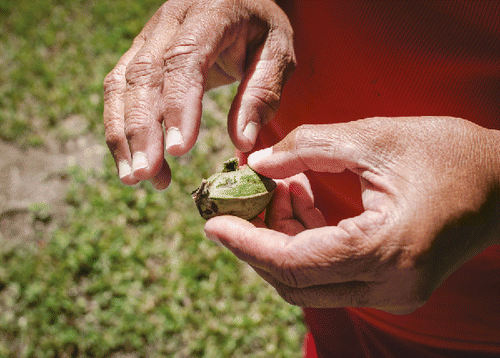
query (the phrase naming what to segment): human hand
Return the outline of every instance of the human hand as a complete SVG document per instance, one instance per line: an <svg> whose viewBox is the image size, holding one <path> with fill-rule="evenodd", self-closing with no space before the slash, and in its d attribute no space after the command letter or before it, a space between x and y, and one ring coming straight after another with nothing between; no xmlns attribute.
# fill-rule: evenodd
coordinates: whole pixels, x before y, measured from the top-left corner
<svg viewBox="0 0 500 358"><path fill-rule="evenodd" d="M398 314L409 313L425 303L432 293L454 270L487 247L499 243L499 200L498 189L500 169L498 158L500 138L498 132L482 128L464 120L451 118L420 117L416 118L377 118L341 124L301 126L275 146L249 155L249 165L261 174L275 178L285 178L307 170L337 173L347 169L359 174L364 211L361 215L343 220L336 226L322 226L317 214L306 216L304 212L315 213L312 195L288 196L286 188L279 188L278 196L269 209L265 224L258 220L247 222L235 217L217 217L207 221L205 228L207 236L222 243L241 259L249 263L288 303L310 307L332 307L355 306L371 307Z"/></svg>
<svg viewBox="0 0 500 358"><path fill-rule="evenodd" d="M158 190L166 188L170 181L170 170L164 158L164 147L169 154L177 156L185 153L195 144L200 124L202 109L201 102L204 91L214 87L240 80L240 86L229 113L228 124L229 135L237 148L242 151L249 151L253 147L260 127L272 118L279 105L282 87L293 70L295 64L292 29L284 12L271 0L234 1L186 0L171 0L162 5L104 81L104 119L107 144L114 158L121 180L130 186L148 178ZM166 134L165 139L162 124Z"/></svg>

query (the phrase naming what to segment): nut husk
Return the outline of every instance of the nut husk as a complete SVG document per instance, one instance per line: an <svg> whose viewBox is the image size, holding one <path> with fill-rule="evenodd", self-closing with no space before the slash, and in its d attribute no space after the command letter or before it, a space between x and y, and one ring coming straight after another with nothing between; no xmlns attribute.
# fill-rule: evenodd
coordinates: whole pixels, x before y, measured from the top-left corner
<svg viewBox="0 0 500 358"><path fill-rule="evenodd" d="M225 162L222 172L213 175L207 179L203 179L199 188L191 194L197 206L201 216L206 219L221 215L233 215L248 220L254 218L263 211L271 199L277 184L273 180L257 173L246 165L239 167L237 158L232 158Z"/></svg>

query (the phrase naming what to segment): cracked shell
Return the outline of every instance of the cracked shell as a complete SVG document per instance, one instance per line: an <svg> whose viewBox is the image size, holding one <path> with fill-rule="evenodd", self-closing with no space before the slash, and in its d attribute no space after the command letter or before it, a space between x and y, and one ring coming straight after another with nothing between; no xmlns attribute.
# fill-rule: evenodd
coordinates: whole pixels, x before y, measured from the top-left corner
<svg viewBox="0 0 500 358"><path fill-rule="evenodd" d="M222 171L213 175L207 179L203 179L199 188L192 193L192 196L202 217L206 219L221 215L233 215L248 220L254 218L263 211L271 199L276 185L275 181L257 173L246 165L238 167L238 158L232 158L224 163L224 167Z"/></svg>

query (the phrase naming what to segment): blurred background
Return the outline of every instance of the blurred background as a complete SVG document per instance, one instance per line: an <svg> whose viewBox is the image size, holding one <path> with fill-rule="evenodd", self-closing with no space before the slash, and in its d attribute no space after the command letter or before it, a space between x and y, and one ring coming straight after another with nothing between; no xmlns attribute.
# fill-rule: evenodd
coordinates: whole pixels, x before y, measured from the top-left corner
<svg viewBox="0 0 500 358"><path fill-rule="evenodd" d="M0 357L300 357L302 340L305 330L300 309L287 304L247 266L237 261L229 252L206 239L203 233L204 220L199 215L190 195L202 180L221 168L220 163L233 155L234 148L227 136L225 119L236 87L231 86L211 91L205 96L203 122L198 143L187 155L168 159L173 175L171 187L163 192L155 191L148 182L132 188L121 184L104 142L102 84L104 78L162 2L149 0L102 0L98 1L60 0L0 0Z"/></svg>

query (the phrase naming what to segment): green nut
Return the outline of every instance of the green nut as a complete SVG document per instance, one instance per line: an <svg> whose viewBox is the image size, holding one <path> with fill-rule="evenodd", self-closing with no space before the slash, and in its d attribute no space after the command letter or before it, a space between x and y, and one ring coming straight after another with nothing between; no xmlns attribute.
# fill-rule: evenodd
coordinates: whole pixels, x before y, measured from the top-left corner
<svg viewBox="0 0 500 358"><path fill-rule="evenodd" d="M276 185L274 181L255 172L249 167L245 165L240 168L237 158L232 158L225 162L222 172L213 175L207 179L203 179L199 188L192 193L192 196L202 217L206 219L221 215L233 215L248 220L254 218L263 211L271 199Z"/></svg>

